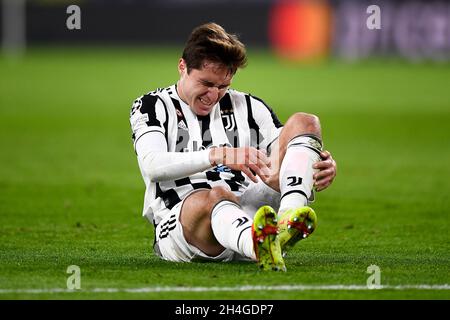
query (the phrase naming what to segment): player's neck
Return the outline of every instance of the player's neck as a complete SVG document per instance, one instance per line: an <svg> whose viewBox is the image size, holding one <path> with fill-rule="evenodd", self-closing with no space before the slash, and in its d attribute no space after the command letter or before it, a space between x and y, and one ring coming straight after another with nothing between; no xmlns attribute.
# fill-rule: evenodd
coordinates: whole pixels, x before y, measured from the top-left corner
<svg viewBox="0 0 450 320"><path fill-rule="evenodd" d="M178 97L187 105L189 105L185 97L184 96L182 85L180 80L178 81L177 82L177 83L175 87Z"/></svg>

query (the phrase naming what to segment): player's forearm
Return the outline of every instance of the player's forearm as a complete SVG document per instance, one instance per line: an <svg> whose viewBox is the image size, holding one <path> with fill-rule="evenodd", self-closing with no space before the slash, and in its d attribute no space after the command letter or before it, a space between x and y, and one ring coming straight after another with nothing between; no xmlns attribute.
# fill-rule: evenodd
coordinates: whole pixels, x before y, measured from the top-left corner
<svg viewBox="0 0 450 320"><path fill-rule="evenodd" d="M215 148L211 148L209 154L209 160L211 164L211 165L216 166L225 162L226 156L226 149L223 147L213 147Z"/></svg>
<svg viewBox="0 0 450 320"><path fill-rule="evenodd" d="M202 150L204 151L188 152L173 152L153 151L148 153L143 159L143 166L145 173L150 179L151 181L156 182L181 179L196 173L202 172L212 167L209 155L210 150Z"/></svg>

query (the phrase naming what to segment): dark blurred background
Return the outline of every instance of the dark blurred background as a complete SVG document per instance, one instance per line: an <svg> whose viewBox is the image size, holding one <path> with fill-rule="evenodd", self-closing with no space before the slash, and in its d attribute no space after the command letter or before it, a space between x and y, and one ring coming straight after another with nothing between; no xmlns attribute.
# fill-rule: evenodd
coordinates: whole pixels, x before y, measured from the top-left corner
<svg viewBox="0 0 450 320"><path fill-rule="evenodd" d="M411 60L448 60L450 49L450 3L444 0L428 1L383 1L375 0L363 1L345 0L322 1L229 0L78 0L2 0L1 10L3 45L6 51L21 50L26 46L39 45L140 45L150 46L169 45L181 46L194 26L205 22L214 21L224 26L227 30L237 33L248 46L271 48L282 57L297 60L322 58L331 55L348 59L355 59L376 56L402 57ZM67 30L66 21L70 14L66 13L67 6L74 4L80 7L81 13L81 30ZM371 14L366 11L370 5L378 5L381 9L381 29L370 30L365 24Z"/></svg>

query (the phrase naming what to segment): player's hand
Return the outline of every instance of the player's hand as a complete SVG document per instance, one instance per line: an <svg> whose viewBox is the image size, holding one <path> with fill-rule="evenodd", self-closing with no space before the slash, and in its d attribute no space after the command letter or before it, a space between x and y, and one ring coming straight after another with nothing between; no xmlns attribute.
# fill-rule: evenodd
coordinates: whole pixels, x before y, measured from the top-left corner
<svg viewBox="0 0 450 320"><path fill-rule="evenodd" d="M254 183L258 182L258 175L264 182L270 177L270 161L265 153L252 147L230 148L232 147L221 147L219 148L212 148L210 154L210 161L212 165L222 164L233 170L239 171L247 175Z"/></svg>
<svg viewBox="0 0 450 320"><path fill-rule="evenodd" d="M313 175L314 181L314 186L317 191L321 191L325 189L330 186L336 176L337 172L337 164L328 151L322 151L321 154L323 160L314 164L312 168L321 170Z"/></svg>

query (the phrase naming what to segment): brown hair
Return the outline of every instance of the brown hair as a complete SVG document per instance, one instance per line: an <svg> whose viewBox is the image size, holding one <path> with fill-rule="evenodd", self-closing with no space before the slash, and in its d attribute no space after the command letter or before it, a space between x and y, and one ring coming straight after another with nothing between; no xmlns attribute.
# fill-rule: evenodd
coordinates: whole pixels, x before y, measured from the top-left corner
<svg viewBox="0 0 450 320"><path fill-rule="evenodd" d="M237 36L226 32L223 27L215 23L208 23L199 26L194 29L190 35L183 51L182 57L185 61L187 66L187 71L189 72L193 69L201 69L205 60L222 64L229 68L231 73L235 74L238 68L244 68L247 62L245 46L239 41Z"/></svg>

